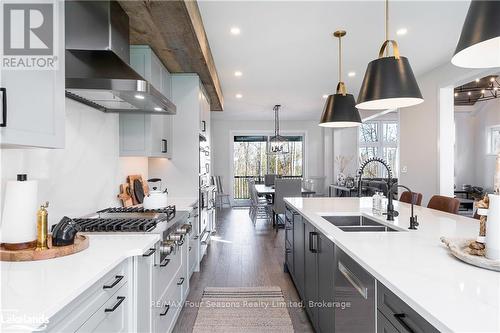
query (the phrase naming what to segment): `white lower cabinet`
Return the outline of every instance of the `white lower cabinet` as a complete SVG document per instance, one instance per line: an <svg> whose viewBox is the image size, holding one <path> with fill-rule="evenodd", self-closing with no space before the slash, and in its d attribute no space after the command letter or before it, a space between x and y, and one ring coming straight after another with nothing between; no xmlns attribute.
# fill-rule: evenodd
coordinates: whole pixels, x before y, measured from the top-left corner
<svg viewBox="0 0 500 333"><path fill-rule="evenodd" d="M130 330L129 324L130 308L130 295L128 292L128 287L126 283L96 312L77 330L78 333L95 332L129 332Z"/></svg>

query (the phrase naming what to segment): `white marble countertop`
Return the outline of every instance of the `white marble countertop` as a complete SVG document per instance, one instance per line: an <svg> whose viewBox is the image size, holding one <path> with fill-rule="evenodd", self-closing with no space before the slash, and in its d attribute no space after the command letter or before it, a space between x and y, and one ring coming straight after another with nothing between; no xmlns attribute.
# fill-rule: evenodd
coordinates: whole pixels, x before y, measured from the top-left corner
<svg viewBox="0 0 500 333"><path fill-rule="evenodd" d="M368 271L378 280L385 285L439 330L445 332L500 332L500 273L483 269L463 263L451 256L440 240L440 236L474 238L478 235L479 225L477 220L421 207L414 207L420 224L417 230L408 230L410 211L410 205L395 201L395 208L401 214L393 223L385 221L385 216L372 215L370 198L286 198L286 202L301 213L305 218ZM344 232L320 216L331 215L355 215L361 214L405 231L397 232Z"/></svg>
<svg viewBox="0 0 500 333"><path fill-rule="evenodd" d="M181 211L189 211L192 209L193 205L195 205L199 198L195 197L175 197L167 196L167 201L168 205L174 205L176 206L176 210Z"/></svg>
<svg viewBox="0 0 500 333"><path fill-rule="evenodd" d="M151 233L128 235L90 234L89 247L84 251L68 256L46 260L27 262L0 262L1 287L0 302L1 314L6 317L13 312L16 317L25 315L29 318L37 317L50 318L77 297L125 259L134 256L142 255L159 240L159 235ZM5 326L3 320L0 327Z"/></svg>

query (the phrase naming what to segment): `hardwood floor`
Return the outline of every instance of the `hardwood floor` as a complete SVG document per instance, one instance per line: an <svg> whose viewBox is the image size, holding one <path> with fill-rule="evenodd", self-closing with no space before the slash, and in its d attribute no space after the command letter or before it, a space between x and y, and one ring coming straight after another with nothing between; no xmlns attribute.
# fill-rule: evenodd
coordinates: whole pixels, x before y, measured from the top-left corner
<svg viewBox="0 0 500 333"><path fill-rule="evenodd" d="M272 286L280 286L287 301L296 302L299 298L289 275L283 270L284 254L284 230L280 229L278 233L271 227L271 222L263 220L258 220L255 227L249 218L248 209L219 209L217 220L218 225L217 234L213 236L207 254L201 263L201 272L194 273L190 281L190 292L188 296L186 305L183 309L174 328L174 332L191 332L197 315L197 308L189 305L201 300L202 293L205 287ZM288 307L289 312L295 332L312 332L311 326L303 308L297 307Z"/></svg>

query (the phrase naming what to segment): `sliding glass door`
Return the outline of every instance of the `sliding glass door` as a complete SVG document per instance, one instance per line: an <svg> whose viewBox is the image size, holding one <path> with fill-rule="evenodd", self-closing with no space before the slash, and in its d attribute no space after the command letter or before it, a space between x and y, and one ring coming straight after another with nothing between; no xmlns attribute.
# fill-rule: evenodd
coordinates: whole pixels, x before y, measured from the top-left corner
<svg viewBox="0 0 500 333"><path fill-rule="evenodd" d="M286 136L289 146L289 153L284 155L277 155L267 154L269 141L269 136L235 136L233 150L233 191L234 199L249 199L248 180L253 179L258 183L262 183L265 174L276 174L282 177L289 178L302 178L303 174L303 136Z"/></svg>

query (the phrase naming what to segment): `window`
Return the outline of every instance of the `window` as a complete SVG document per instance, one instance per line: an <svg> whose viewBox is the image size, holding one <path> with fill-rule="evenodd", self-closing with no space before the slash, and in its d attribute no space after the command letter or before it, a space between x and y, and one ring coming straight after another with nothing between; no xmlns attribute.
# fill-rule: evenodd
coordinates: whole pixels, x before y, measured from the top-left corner
<svg viewBox="0 0 500 333"><path fill-rule="evenodd" d="M374 157L380 157L387 161L393 172L393 176L397 178L399 161L398 150L398 143L399 137L398 122L394 121L370 121L362 124L359 129L359 159L361 163L367 159ZM363 177L373 178L380 177L387 177L387 173L384 167L375 163L371 163L365 168Z"/></svg>
<svg viewBox="0 0 500 333"><path fill-rule="evenodd" d="M288 139L289 153L284 155L273 155L267 154L269 136L234 136L233 159L233 174L234 178L233 187L233 194L235 199L249 199L248 184L248 180L253 179L257 182L262 182L265 174L278 174L283 177L296 178L302 178L303 174L303 136L284 136Z"/></svg>
<svg viewBox="0 0 500 333"><path fill-rule="evenodd" d="M500 153L500 126L494 126L489 129L489 153L491 154L495 154L495 155Z"/></svg>

